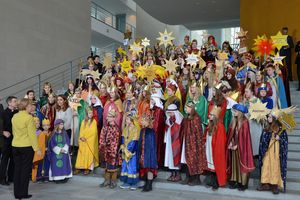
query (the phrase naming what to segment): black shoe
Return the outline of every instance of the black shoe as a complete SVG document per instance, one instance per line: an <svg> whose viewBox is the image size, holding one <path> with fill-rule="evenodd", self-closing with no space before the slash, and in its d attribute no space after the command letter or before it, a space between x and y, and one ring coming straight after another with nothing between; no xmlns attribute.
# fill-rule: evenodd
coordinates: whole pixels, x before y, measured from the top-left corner
<svg viewBox="0 0 300 200"><path fill-rule="evenodd" d="M300 87L296 90L299 91L300 91Z"/></svg>
<svg viewBox="0 0 300 200"><path fill-rule="evenodd" d="M150 184L150 180L146 180L146 184L144 186L142 190L142 192L147 192L151 190L152 190L152 180L151 183L151 187Z"/></svg>
<svg viewBox="0 0 300 200"><path fill-rule="evenodd" d="M1 185L8 186L10 185L9 182L8 182L4 180L0 182Z"/></svg>
<svg viewBox="0 0 300 200"><path fill-rule="evenodd" d="M231 189L235 189L238 188L238 183L234 182L230 182L229 185L230 190Z"/></svg>
<svg viewBox="0 0 300 200"><path fill-rule="evenodd" d="M31 195L25 195L27 196L23 196L22 199L29 199L33 196Z"/></svg>

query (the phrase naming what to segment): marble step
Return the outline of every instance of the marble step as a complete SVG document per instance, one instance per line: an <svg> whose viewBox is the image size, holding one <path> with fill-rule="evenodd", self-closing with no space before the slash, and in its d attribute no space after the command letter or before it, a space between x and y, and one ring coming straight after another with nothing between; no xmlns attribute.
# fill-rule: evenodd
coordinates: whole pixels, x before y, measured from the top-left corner
<svg viewBox="0 0 300 200"><path fill-rule="evenodd" d="M288 154L288 159L291 160L299 160L300 162L300 151L289 151ZM299 176L300 178L300 173Z"/></svg>
<svg viewBox="0 0 300 200"><path fill-rule="evenodd" d="M288 147L289 151L299 151L300 153L300 143L293 143L289 142Z"/></svg>

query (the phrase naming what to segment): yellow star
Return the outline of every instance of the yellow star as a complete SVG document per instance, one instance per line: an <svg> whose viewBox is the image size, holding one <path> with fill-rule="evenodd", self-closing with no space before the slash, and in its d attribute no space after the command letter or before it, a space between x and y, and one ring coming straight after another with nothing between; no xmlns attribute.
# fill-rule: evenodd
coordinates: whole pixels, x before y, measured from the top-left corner
<svg viewBox="0 0 300 200"><path fill-rule="evenodd" d="M199 66L199 68L202 69L205 67L206 67L206 63L201 56L201 52L199 50L198 56L197 54L199 61L198 60Z"/></svg>
<svg viewBox="0 0 300 200"><path fill-rule="evenodd" d="M257 35L257 38L253 40L255 41L254 45L260 44L259 43L260 41L264 39L266 39L266 35L262 35L262 36Z"/></svg>
<svg viewBox="0 0 300 200"><path fill-rule="evenodd" d="M288 45L287 40L287 35L281 35L283 34L279 31L275 36L271 36L271 38L275 47L279 50L284 46L287 46Z"/></svg>
<svg viewBox="0 0 300 200"><path fill-rule="evenodd" d="M250 103L249 111L250 115L250 119L254 119L258 121L259 122L261 120L265 119L266 117L270 112L270 110L265 106L267 106L267 102L265 103L260 102L262 101L258 101L255 103Z"/></svg>
<svg viewBox="0 0 300 200"><path fill-rule="evenodd" d="M244 31L243 28L240 28L240 32L237 32L237 39L242 39L248 37L246 36L248 32L249 31Z"/></svg>
<svg viewBox="0 0 300 200"><path fill-rule="evenodd" d="M138 78L143 78L141 79L147 78L147 80L151 82L152 81L156 78L155 69L154 71L152 67L142 66L138 66L136 69L136 73Z"/></svg>
<svg viewBox="0 0 300 200"><path fill-rule="evenodd" d="M138 55L141 51L142 53L142 45L141 47L139 41L138 43L134 42L134 43L130 45L130 52L131 50L133 54L136 55Z"/></svg>
<svg viewBox="0 0 300 200"><path fill-rule="evenodd" d="M120 46L117 50L118 54L122 55L126 55L126 51L121 47Z"/></svg>
<svg viewBox="0 0 300 200"><path fill-rule="evenodd" d="M156 39L160 41L159 44L160 45L164 45L166 48L168 44L172 45L172 42L171 41L175 39L175 38L171 36L172 34L172 32L168 33L166 29L165 29L164 33L159 32L160 35L161 36Z"/></svg>
<svg viewBox="0 0 300 200"><path fill-rule="evenodd" d="M146 47L150 45L150 41L149 38L148 40L146 36L142 41L141 45L142 43L142 46Z"/></svg>
<svg viewBox="0 0 300 200"><path fill-rule="evenodd" d="M104 56L103 61L103 65L106 67L110 67L112 63L112 54L108 53Z"/></svg>
<svg viewBox="0 0 300 200"><path fill-rule="evenodd" d="M198 56L196 54L192 53L193 54L189 54L187 58L185 59L190 66L196 66L198 61L199 61Z"/></svg>
<svg viewBox="0 0 300 200"><path fill-rule="evenodd" d="M274 65L278 64L282 66L283 66L282 60L286 57L284 56L280 56L278 52L277 53L274 57L272 57L270 58L274 61Z"/></svg>
<svg viewBox="0 0 300 200"><path fill-rule="evenodd" d="M123 61L123 62L120 63L122 70L123 71L127 73L127 75L129 71L132 70L131 62L129 61L127 61L126 57Z"/></svg>
<svg viewBox="0 0 300 200"><path fill-rule="evenodd" d="M166 69L168 71L171 73L174 72L176 72L176 68L179 66L176 64L176 59L174 60L173 61L171 57L168 59L170 60L164 59L166 63L163 65Z"/></svg>
<svg viewBox="0 0 300 200"><path fill-rule="evenodd" d="M221 60L227 60L228 58L228 54L224 52L219 52L218 55L218 59Z"/></svg>

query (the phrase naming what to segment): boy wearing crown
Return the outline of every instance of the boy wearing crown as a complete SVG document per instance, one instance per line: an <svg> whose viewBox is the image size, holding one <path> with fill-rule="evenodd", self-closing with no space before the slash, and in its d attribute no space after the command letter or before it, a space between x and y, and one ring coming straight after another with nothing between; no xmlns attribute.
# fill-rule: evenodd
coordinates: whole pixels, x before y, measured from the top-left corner
<svg viewBox="0 0 300 200"><path fill-rule="evenodd" d="M99 186L102 187L109 187L112 189L116 187L117 185L117 179L118 169L121 164L122 159L119 153L119 149L121 140L121 130L118 124L116 119L118 115L117 111L113 109L110 109L106 116L105 124L104 125L101 131L99 143L100 153L102 156L102 160L105 170L104 178L105 178L104 182Z"/></svg>
<svg viewBox="0 0 300 200"><path fill-rule="evenodd" d="M43 131L40 130L39 127L40 122L38 118L35 118L35 119L37 130L36 135L37 133L39 148L40 148L42 153L40 156L36 153L35 154L33 160L32 176L32 180L33 182L40 181L48 181L49 177L49 167L50 165L49 160L47 154L45 154L47 146L49 135L50 137L50 122L48 119L44 119L42 122Z"/></svg>

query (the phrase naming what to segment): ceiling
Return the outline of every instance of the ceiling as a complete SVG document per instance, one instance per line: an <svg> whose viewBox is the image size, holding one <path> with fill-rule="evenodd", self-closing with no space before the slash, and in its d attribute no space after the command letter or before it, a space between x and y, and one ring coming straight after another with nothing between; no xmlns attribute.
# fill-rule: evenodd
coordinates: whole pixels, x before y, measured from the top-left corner
<svg viewBox="0 0 300 200"><path fill-rule="evenodd" d="M155 18L164 23L171 25L177 25L181 24L191 30L196 30L216 28L236 27L240 25L240 0L135 0L136 4L138 5L148 13Z"/></svg>
<svg viewBox="0 0 300 200"><path fill-rule="evenodd" d="M133 10L125 4L126 2L124 4L123 0L92 0L92 2L94 2L105 9L111 13L115 15L119 14L123 14L125 13L129 15L135 14L135 11Z"/></svg>

